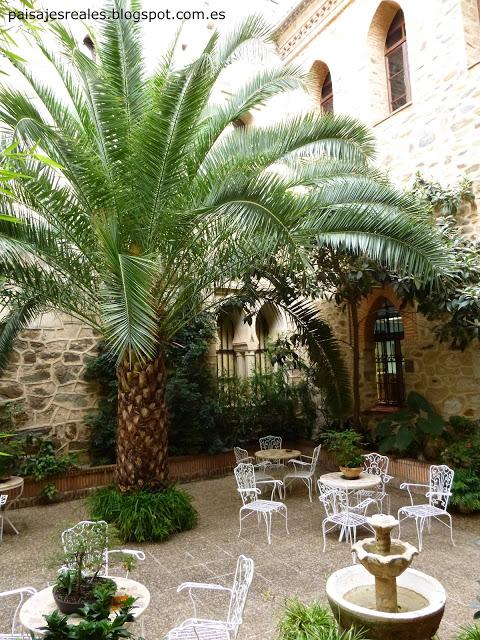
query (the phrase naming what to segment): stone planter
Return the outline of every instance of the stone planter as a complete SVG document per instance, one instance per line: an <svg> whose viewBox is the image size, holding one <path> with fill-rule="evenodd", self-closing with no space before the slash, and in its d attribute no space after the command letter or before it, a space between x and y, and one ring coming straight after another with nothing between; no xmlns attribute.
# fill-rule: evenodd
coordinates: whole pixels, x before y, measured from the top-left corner
<svg viewBox="0 0 480 640"><path fill-rule="evenodd" d="M367 637L373 640L384 640L391 638L397 640L430 640L435 634L440 624L444 611L446 599L446 592L440 583L435 579L421 572L410 568L397 578L397 586L414 591L428 603L424 606L414 611L399 613L391 613L379 611L351 603L343 597L349 592L358 587L370 586L374 588L374 577L362 565L354 565L335 572L329 578L326 585L327 596L333 613L341 629L345 630L351 627L365 628Z"/></svg>

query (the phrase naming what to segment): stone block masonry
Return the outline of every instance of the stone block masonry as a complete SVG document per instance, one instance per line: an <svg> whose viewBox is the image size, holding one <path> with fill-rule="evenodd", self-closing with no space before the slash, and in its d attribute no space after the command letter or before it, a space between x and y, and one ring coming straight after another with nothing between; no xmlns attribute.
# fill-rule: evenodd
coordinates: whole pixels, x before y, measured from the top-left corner
<svg viewBox="0 0 480 640"><path fill-rule="evenodd" d="M74 319L63 315L45 314L20 335L14 346L10 362L0 379L0 400L20 402L24 409L19 421L18 429L38 432L53 438L56 444L71 450L83 449L88 446L88 428L85 423L85 416L97 405L97 392L96 385L83 380L86 362L95 355L98 338L92 330Z"/></svg>

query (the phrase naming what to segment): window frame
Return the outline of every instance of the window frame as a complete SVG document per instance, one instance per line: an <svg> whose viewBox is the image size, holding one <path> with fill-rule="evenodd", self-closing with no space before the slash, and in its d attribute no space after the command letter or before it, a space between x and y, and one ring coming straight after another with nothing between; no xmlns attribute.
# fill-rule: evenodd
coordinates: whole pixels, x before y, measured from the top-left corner
<svg viewBox="0 0 480 640"><path fill-rule="evenodd" d="M405 20L402 9L399 9L393 17L385 37L385 41L384 56L388 95L389 109L390 113L394 113L410 102L411 102L411 92L410 77L408 59L408 50L406 29ZM394 108L393 104L392 89L392 79L403 72L405 88L405 102L404 104ZM402 35L401 39L391 46L387 47L388 36L392 27L393 23L399 12L402 12L403 19L399 26L402 28ZM403 69L393 75L390 75L389 64L389 57L399 49L402 53Z"/></svg>

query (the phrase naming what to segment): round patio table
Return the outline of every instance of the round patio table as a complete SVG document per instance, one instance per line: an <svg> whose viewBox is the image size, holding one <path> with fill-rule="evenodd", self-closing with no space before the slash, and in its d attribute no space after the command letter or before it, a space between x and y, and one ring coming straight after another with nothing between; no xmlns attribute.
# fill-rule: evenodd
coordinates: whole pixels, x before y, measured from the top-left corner
<svg viewBox="0 0 480 640"><path fill-rule="evenodd" d="M7 480L0 483L0 495L7 495L8 497L7 501L3 509L3 514L6 521L17 535L19 532L6 514L6 513L21 496L24 488L24 478L16 476L12 476Z"/></svg>
<svg viewBox="0 0 480 640"><path fill-rule="evenodd" d="M302 455L301 451L293 449L266 449L255 452L255 457L260 460L266 461L270 461L274 463L280 464L291 459L296 458Z"/></svg>
<svg viewBox="0 0 480 640"><path fill-rule="evenodd" d="M44 616L48 615L57 610L52 591L53 587L48 587L36 593L22 605L19 616L21 625L29 631L37 635L42 636L45 632L40 629L46 626L46 622ZM136 581L126 578L109 576L117 585L117 595L128 595L136 598L132 614L135 621L142 615L149 605L150 601L150 594L147 588L142 584ZM78 624L83 620L78 614L72 614L67 616L69 624ZM112 611L111 618L116 614Z"/></svg>
<svg viewBox="0 0 480 640"><path fill-rule="evenodd" d="M320 481L331 488L342 489L348 492L352 491L373 489L381 483L381 476L364 472L361 473L358 479L349 479L344 477L342 473L339 471L321 475L319 479Z"/></svg>

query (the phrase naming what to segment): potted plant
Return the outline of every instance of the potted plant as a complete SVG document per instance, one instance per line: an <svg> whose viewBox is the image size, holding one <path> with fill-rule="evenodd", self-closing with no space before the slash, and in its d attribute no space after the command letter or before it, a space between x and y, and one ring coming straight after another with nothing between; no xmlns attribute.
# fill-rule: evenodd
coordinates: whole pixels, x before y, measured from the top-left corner
<svg viewBox="0 0 480 640"><path fill-rule="evenodd" d="M126 597L116 609L112 616L111 605L115 590L115 585L106 584L102 586L96 586L93 591L91 601L79 610L78 614L81 619L79 623L70 624L67 617L62 615L57 611L45 616L46 626L41 629L43 639L48 640L126 640L134 637L125 624L134 620L132 612L135 601L134 597Z"/></svg>
<svg viewBox="0 0 480 640"><path fill-rule="evenodd" d="M324 440L329 451L334 454L340 469L344 477L350 479L357 479L360 475L363 469L364 459L360 445L361 435L353 430L347 430L343 431L329 431L324 434Z"/></svg>
<svg viewBox="0 0 480 640"><path fill-rule="evenodd" d="M116 583L111 579L99 576L99 572L104 568L105 563L106 533L100 529L91 528L83 531L70 546L64 558L64 568L59 574L53 589L53 596L58 608L62 613L69 614L76 613L88 603L93 601L99 587L105 588L105 597L109 597L111 605L116 589Z"/></svg>

